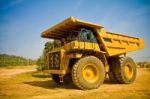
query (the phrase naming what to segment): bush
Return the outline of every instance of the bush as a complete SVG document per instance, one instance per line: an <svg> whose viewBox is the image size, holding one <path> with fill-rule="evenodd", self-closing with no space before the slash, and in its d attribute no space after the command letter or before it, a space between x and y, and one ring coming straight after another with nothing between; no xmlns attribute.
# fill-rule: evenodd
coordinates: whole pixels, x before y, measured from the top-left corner
<svg viewBox="0 0 150 99"><path fill-rule="evenodd" d="M145 62L137 62L137 65L141 68L150 68L150 62L143 61Z"/></svg>
<svg viewBox="0 0 150 99"><path fill-rule="evenodd" d="M33 60L24 58L24 57L12 55L2 54L0 54L0 67L9 66L24 66L31 65L35 65L35 61Z"/></svg>
<svg viewBox="0 0 150 99"><path fill-rule="evenodd" d="M37 70L41 71L42 70L43 70L45 66L44 55L41 55L37 60L36 62L37 66Z"/></svg>

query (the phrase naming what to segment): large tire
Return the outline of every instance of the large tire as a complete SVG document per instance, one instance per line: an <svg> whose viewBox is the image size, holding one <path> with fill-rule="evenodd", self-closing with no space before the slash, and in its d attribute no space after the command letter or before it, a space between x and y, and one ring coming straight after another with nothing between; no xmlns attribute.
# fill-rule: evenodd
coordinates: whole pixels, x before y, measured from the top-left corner
<svg viewBox="0 0 150 99"><path fill-rule="evenodd" d="M88 56L86 57L85 57L77 61L74 65L72 69L72 79L74 84L79 88L84 90L95 89L99 87L104 81L105 74L104 67L103 63L97 58L93 56Z"/></svg>
<svg viewBox="0 0 150 99"><path fill-rule="evenodd" d="M67 84L71 82L72 82L71 75L67 74L63 77L63 82L60 82L60 79L58 74L52 74L52 77L53 81L59 85L62 85Z"/></svg>
<svg viewBox="0 0 150 99"><path fill-rule="evenodd" d="M113 83L117 83L117 81L113 72L111 71L108 72L109 80Z"/></svg>
<svg viewBox="0 0 150 99"><path fill-rule="evenodd" d="M115 75L115 65L119 65L117 64L118 58L111 58L111 60L110 58L108 62L110 67L109 66L109 70L108 74L109 78L112 83L118 83L116 78Z"/></svg>
<svg viewBox="0 0 150 99"><path fill-rule="evenodd" d="M118 82L122 84L127 84L131 83L135 80L136 76L136 66L132 58L128 57L124 57L119 59L118 57L118 62L115 62L118 64L114 66L114 70L115 68L114 73L115 77Z"/></svg>

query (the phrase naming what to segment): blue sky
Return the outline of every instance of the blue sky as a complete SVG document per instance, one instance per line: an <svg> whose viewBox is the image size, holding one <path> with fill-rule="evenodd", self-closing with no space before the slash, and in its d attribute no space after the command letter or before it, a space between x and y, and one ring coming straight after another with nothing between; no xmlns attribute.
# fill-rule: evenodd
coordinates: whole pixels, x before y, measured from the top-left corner
<svg viewBox="0 0 150 99"><path fill-rule="evenodd" d="M73 16L85 20L93 22L100 24L104 26L106 30L125 34L135 36L139 36L145 38L145 49L143 50L133 52L128 54L131 56L137 61L142 60L150 60L150 43L149 45L150 39L150 0L0 0L0 53L4 53L24 56L25 57L35 59L41 54L45 43L49 40L40 37L40 33L46 29L70 16Z"/></svg>

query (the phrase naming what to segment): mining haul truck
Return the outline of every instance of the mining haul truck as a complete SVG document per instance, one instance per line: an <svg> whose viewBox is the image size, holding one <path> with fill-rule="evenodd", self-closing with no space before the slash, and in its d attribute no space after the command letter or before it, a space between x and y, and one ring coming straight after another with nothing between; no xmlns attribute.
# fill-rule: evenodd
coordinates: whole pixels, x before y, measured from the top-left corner
<svg viewBox="0 0 150 99"><path fill-rule="evenodd" d="M112 32L105 31L103 26L89 22L78 19L74 17L70 17L65 20L52 27L41 33L41 37L50 39L59 40L61 41L61 46L50 51L45 55L45 58L46 64L43 71L51 74L52 78L57 84L61 84L61 85L70 83L71 81L79 88L85 90L94 89L99 88L104 81L107 73L111 81L122 84L127 84L131 83L135 80L136 76L136 65L132 58L126 56L126 53L132 51L142 49L144 48L144 41L142 38L130 36Z"/></svg>

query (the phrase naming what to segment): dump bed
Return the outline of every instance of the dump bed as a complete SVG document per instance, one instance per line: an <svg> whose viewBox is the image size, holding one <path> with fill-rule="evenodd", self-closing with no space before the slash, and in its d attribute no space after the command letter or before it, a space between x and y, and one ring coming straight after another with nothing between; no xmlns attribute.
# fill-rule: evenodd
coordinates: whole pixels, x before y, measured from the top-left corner
<svg viewBox="0 0 150 99"><path fill-rule="evenodd" d="M141 38L130 36L125 35L111 32L100 31L102 32L99 32L99 35L102 43L101 48L105 50L106 51L108 56L112 56L125 53L127 52L136 50L144 48L144 40Z"/></svg>
<svg viewBox="0 0 150 99"><path fill-rule="evenodd" d="M66 38L66 36L70 33L78 33L78 29L84 27L86 27L93 30L97 35L98 44L100 48L101 51L105 52L107 57L122 54L131 51L140 49L144 48L144 40L141 38L129 36L121 34L114 33L112 32L108 32L103 29L103 26L93 23L80 20L73 17L71 17L67 19L54 26L43 32L42 32L41 36L46 38L59 39Z"/></svg>

